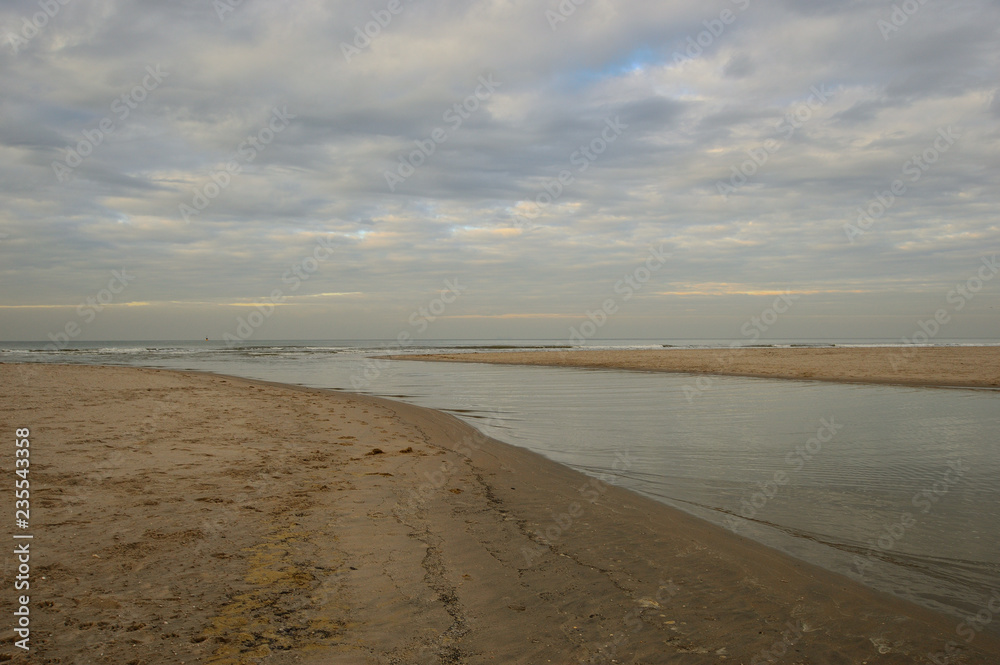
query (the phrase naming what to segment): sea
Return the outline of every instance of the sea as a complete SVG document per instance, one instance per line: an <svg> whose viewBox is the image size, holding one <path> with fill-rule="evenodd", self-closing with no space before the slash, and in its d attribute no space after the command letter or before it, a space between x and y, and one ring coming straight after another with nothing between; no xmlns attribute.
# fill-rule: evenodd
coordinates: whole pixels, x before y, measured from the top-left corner
<svg viewBox="0 0 1000 665"><path fill-rule="evenodd" d="M384 355L562 349L730 348L731 340L601 340L575 346L559 340L424 340L402 347L393 341L348 340L253 341L234 347L218 341L148 341L76 342L60 346L47 342L0 342L0 362L98 364L192 370L379 396L448 412L504 442L529 449L582 472L672 506L791 555L955 618L956 626L1000 635L1000 621L987 607L1000 599L1000 391L991 389L933 388L627 371L388 360ZM752 346L789 347L873 347L897 354L900 341L867 338L863 340L770 340ZM934 346L1000 345L996 340L935 340ZM22 368L22 379L30 382L31 365Z"/></svg>

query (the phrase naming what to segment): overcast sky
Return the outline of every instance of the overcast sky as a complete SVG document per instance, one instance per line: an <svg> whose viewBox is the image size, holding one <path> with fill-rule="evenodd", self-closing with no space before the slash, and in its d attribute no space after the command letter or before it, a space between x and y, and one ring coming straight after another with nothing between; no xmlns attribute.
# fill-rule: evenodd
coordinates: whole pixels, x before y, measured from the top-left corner
<svg viewBox="0 0 1000 665"><path fill-rule="evenodd" d="M746 337L751 317L765 315L764 337L910 337L939 309L948 315L936 337L997 337L999 281L989 264L1000 246L1000 2L737 0L675 2L627 0L515 0L231 1L5 0L0 12L0 339L43 340L70 327L74 339L221 339L254 313L251 339L450 337L567 339L592 313L594 338ZM783 293L780 316L766 313Z"/></svg>

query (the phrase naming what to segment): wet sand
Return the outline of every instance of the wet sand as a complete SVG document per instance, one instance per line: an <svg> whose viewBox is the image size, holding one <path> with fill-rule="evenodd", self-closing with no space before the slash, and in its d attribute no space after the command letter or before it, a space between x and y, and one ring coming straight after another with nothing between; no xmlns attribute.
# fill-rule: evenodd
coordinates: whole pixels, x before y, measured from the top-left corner
<svg viewBox="0 0 1000 665"><path fill-rule="evenodd" d="M449 415L386 400L212 375L129 368L0 364L0 418L8 441L3 467L13 486L14 428L31 429L31 651L26 655L12 643L15 559L6 553L0 611L7 621L0 655L13 654L15 662L170 663L764 663L914 663L961 642L965 652L945 663L1000 663L1000 643L983 633L967 644L959 622L879 593L663 505L577 473L532 453L491 440Z"/></svg>
<svg viewBox="0 0 1000 665"><path fill-rule="evenodd" d="M772 348L532 351L528 352L494 352L393 356L395 359L597 368L694 373L773 378L931 386L1000 388L1000 347L910 347L850 348Z"/></svg>

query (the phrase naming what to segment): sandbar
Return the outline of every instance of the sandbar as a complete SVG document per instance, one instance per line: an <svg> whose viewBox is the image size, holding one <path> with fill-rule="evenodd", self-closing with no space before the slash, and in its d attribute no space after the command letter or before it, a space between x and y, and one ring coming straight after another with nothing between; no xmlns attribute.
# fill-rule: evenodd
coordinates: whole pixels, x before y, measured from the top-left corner
<svg viewBox="0 0 1000 665"><path fill-rule="evenodd" d="M0 364L0 405L9 506L12 510L15 428L30 428L31 533L29 655L12 644L15 561L6 553L0 610L5 622L3 651L19 662L164 663L654 663L916 663L959 643L963 652L949 663L1000 663L999 641L984 632L968 643L956 632L961 623L864 586L532 453L486 437L450 415L383 399L199 373L117 367Z"/></svg>
<svg viewBox="0 0 1000 665"><path fill-rule="evenodd" d="M769 378L948 387L1000 388L1000 346L936 347L900 346L896 347L775 348L755 348L745 347L714 349L557 350L406 355L390 356L399 360L414 360L574 367L710 374Z"/></svg>

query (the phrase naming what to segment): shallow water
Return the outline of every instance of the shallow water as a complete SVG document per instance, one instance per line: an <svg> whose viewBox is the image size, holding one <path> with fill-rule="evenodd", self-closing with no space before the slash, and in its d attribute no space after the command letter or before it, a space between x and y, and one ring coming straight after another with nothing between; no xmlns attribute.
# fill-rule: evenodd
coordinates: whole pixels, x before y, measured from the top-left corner
<svg viewBox="0 0 1000 665"><path fill-rule="evenodd" d="M720 377L704 378L679 374L374 360L355 347L322 345L296 348L263 345L250 349L100 347L71 354L34 354L38 360L115 363L203 370L295 384L367 392L451 412L490 435L685 510L794 555L921 604L963 618L984 608L994 589L1000 589L1000 392ZM1000 621L992 621L985 629L1000 634ZM0 352L0 360L22 360L14 354Z"/></svg>

